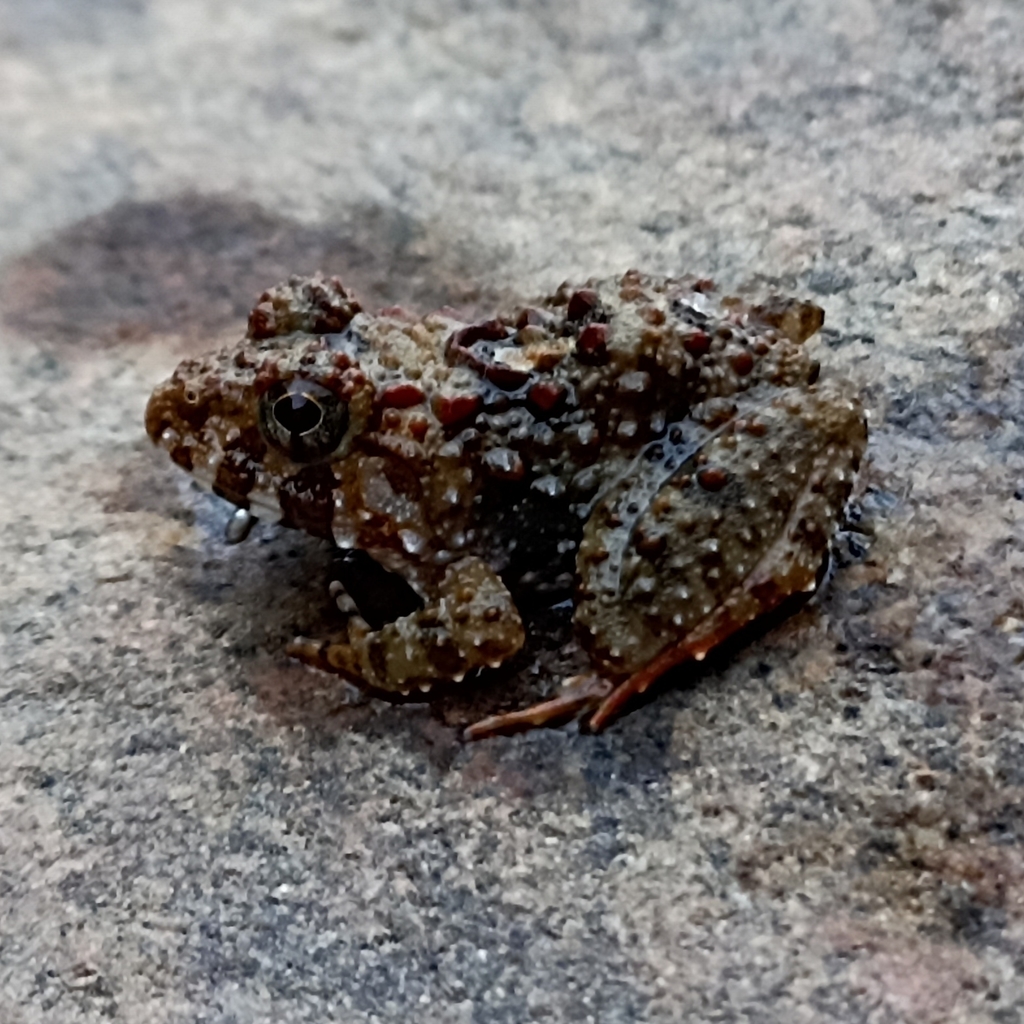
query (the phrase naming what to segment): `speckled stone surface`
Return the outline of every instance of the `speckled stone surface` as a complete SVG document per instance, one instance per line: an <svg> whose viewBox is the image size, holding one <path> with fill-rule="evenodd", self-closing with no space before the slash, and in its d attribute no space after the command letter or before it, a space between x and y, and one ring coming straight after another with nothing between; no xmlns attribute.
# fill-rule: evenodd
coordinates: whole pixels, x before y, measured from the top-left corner
<svg viewBox="0 0 1024 1024"><path fill-rule="evenodd" d="M0 1020L5 1024L100 1021L236 1024L314 1022L731 1021L1013 1024L1024 1017L1024 8L1012 0L502 4L227 0L0 0ZM625 267L710 274L727 286L808 295L828 310L820 354L828 373L859 380L872 416L872 444L853 530L841 540L833 583L817 601L594 738L567 730L461 746L449 708L372 703L286 661L284 642L330 622L325 545L264 526L238 548L223 545L225 511L149 447L140 419L150 387L183 355L239 333L254 295L289 272L334 271L372 303L474 309Z"/></svg>

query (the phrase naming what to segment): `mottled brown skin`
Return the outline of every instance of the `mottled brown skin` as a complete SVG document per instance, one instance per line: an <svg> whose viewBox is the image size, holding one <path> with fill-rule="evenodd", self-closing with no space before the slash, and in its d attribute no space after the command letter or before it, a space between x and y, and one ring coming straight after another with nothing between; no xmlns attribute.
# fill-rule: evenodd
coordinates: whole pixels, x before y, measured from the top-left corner
<svg viewBox="0 0 1024 1024"><path fill-rule="evenodd" d="M603 728L669 667L705 653L794 594L813 590L867 441L863 409L841 386L817 384L818 368L802 344L822 325L823 313L810 303L776 299L759 306L715 295L708 280L652 278L631 270L619 280L593 281L501 318L468 325L442 312L418 320L398 310L367 316L337 279L294 279L260 297L245 339L229 350L185 362L152 394L146 429L179 465L241 508L365 552L409 582L423 606L375 630L353 614L344 637L329 642L295 641L291 654L375 690L402 695L500 664L521 649L525 638L519 607L569 596L593 673L570 680L560 697L534 708L488 719L467 730L471 739L588 716L591 729Z"/></svg>

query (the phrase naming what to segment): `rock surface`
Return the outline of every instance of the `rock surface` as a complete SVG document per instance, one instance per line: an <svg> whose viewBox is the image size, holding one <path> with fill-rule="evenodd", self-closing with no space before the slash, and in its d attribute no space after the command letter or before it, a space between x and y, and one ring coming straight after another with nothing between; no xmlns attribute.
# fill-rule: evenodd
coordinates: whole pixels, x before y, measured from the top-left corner
<svg viewBox="0 0 1024 1024"><path fill-rule="evenodd" d="M861 0L478 5L180 0L0 0L0 1019L6 1024L73 1021L180 1022L828 1021L1013 1023L1024 1016L1024 10L1012 0ZM475 309L626 267L706 273L733 288L808 295L828 310L820 355L828 373L858 379L872 413L872 445L854 526L841 543L830 589L798 614L677 685L600 737L555 731L462 747L454 724L467 709L369 703L284 659L287 638L329 625L328 552L320 541L260 526L245 545L224 546L225 506L197 492L147 442L140 421L149 389L182 356L239 333L254 295L290 272L338 272L368 303ZM538 664L556 664L539 627Z"/></svg>

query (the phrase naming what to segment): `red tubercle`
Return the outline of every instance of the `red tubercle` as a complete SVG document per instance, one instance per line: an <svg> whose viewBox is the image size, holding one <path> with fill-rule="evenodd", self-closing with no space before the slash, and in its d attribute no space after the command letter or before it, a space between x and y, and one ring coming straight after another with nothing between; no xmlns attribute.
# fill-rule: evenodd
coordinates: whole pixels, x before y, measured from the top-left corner
<svg viewBox="0 0 1024 1024"><path fill-rule="evenodd" d="M744 350L734 354L731 358L731 365L738 376L747 376L754 370L754 358L750 351Z"/></svg>
<svg viewBox="0 0 1024 1024"><path fill-rule="evenodd" d="M407 382L393 384L384 388L380 395L381 404L386 407L398 409L405 409L422 403L426 398L421 388L414 384Z"/></svg>
<svg viewBox="0 0 1024 1024"><path fill-rule="evenodd" d="M530 375L528 371L508 366L501 363L489 363L484 370L484 376L499 388L506 391L516 391L528 382Z"/></svg>
<svg viewBox="0 0 1024 1024"><path fill-rule="evenodd" d="M258 396L262 396L275 384L284 379L281 370L279 360L275 358L267 358L262 363L256 373L253 383L253 389Z"/></svg>
<svg viewBox="0 0 1024 1024"><path fill-rule="evenodd" d="M704 356L710 349L710 338L706 332L699 330L683 338L683 346L687 352L696 357Z"/></svg>
<svg viewBox="0 0 1024 1024"><path fill-rule="evenodd" d="M576 343L576 354L581 361L589 363L601 363L607 359L607 349L608 329L607 325L592 323L585 327L581 332Z"/></svg>
<svg viewBox="0 0 1024 1024"><path fill-rule="evenodd" d="M588 288L583 288L573 293L569 300L566 315L569 321L580 321L598 309L599 299L597 292Z"/></svg>
<svg viewBox="0 0 1024 1024"><path fill-rule="evenodd" d="M276 318L274 308L270 300L271 296L265 292L260 298L259 302L251 312L249 316L248 327L248 335L255 340L262 340L276 336Z"/></svg>
<svg viewBox="0 0 1024 1024"><path fill-rule="evenodd" d="M430 424L426 416L419 414L412 414L407 421L407 426L410 434L417 441L422 442L428 433Z"/></svg>
<svg viewBox="0 0 1024 1024"><path fill-rule="evenodd" d="M432 402L433 411L442 425L448 427L474 416L480 409L482 405L482 399L480 395L459 394L455 395L436 395Z"/></svg>
<svg viewBox="0 0 1024 1024"><path fill-rule="evenodd" d="M530 388L527 396L529 403L539 410L546 413L555 409L564 399L567 392L564 385L551 381L543 381L535 384Z"/></svg>
<svg viewBox="0 0 1024 1024"><path fill-rule="evenodd" d="M728 481L728 475L724 469L717 467L709 467L700 470L697 474L697 482L703 489L712 492L720 491Z"/></svg>
<svg viewBox="0 0 1024 1024"><path fill-rule="evenodd" d="M327 388L340 400L347 403L351 401L355 396L367 383L367 378L364 372L357 366L352 366L343 370L331 370L319 377L312 378L316 382Z"/></svg>

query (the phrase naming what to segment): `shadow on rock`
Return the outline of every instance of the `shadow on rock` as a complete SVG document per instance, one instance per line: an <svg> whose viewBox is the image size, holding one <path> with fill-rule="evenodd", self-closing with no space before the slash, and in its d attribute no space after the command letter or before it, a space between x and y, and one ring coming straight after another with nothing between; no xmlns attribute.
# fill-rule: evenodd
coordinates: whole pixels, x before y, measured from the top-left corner
<svg viewBox="0 0 1024 1024"><path fill-rule="evenodd" d="M201 339L233 324L242 325L257 295L292 274L338 274L368 308L401 303L424 312L448 304L472 312L493 305L497 297L483 294L470 281L470 268L461 266L458 248L401 212L372 206L356 208L339 224L307 226L248 202L230 198L190 194L153 202L123 202L101 214L78 222L41 246L0 268L0 310L10 328L36 341L59 345L143 341L153 334L175 333Z"/></svg>

